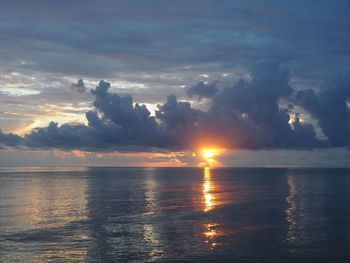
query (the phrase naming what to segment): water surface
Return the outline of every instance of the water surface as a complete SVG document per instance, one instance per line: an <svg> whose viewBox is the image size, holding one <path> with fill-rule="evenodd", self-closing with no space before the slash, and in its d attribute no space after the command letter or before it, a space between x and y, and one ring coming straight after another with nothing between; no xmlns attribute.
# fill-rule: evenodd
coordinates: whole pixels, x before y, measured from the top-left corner
<svg viewBox="0 0 350 263"><path fill-rule="evenodd" d="M349 262L350 231L350 169L287 169L268 168L264 169L202 168L16 168L1 168L0 173L0 262L168 262L177 261L200 262Z"/></svg>

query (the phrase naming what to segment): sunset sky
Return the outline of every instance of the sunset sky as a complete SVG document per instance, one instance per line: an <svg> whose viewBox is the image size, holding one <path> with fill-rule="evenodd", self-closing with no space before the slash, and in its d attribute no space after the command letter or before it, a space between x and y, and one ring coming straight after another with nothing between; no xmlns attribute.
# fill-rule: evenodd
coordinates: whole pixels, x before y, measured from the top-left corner
<svg viewBox="0 0 350 263"><path fill-rule="evenodd" d="M350 7L349 0L325 1L276 1L270 0L246 1L166 1L13 1L2 2L0 15L0 166L22 165L27 166L80 166L307 166L350 167L350 23L348 11ZM205 148L214 152L205 154Z"/></svg>

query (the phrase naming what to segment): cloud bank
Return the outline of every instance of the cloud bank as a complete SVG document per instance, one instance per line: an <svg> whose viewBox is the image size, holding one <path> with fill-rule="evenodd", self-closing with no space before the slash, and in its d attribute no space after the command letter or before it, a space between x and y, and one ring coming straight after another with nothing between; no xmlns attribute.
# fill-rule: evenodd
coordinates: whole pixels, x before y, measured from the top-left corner
<svg viewBox="0 0 350 263"><path fill-rule="evenodd" d="M218 87L217 81L210 84L200 83L188 89L188 95L210 100L212 106L206 111L193 108L189 102L177 100L176 96L169 95L165 104L159 105L154 117L144 104L134 103L131 96L123 96L110 92L111 84L101 80L96 88L92 90L94 111L86 112L87 125L66 123L60 126L52 121L47 127L37 129L22 137L12 134L0 133L0 144L7 146L26 147L40 149L56 148L65 150L76 149L91 151L113 151L117 150L128 151L175 150L195 149L205 145L223 147L230 149L296 149L349 146L350 130L350 114L347 102L350 97L349 77L345 74L336 78L326 79L318 92L312 89L294 90L289 83L291 76L288 68L283 66L276 60L263 60L251 65L250 79L241 79L234 84ZM327 139L317 138L314 125L301 121L297 106L308 112L317 122Z"/></svg>

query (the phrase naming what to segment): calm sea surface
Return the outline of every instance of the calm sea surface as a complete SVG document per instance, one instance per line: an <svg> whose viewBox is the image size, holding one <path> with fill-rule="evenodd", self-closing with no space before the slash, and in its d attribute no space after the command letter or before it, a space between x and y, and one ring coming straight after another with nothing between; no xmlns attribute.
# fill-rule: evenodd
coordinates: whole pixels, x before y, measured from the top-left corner
<svg viewBox="0 0 350 263"><path fill-rule="evenodd" d="M269 168L263 169L197 168L29 168L0 168L0 262L170 262L174 261L205 262L350 262L350 169L285 169Z"/></svg>

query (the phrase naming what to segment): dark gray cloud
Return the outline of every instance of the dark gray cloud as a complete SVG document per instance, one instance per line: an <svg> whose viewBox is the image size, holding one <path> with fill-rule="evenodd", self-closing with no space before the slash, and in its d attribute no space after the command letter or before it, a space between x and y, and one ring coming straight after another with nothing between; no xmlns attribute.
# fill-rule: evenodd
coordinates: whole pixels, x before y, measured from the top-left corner
<svg viewBox="0 0 350 263"><path fill-rule="evenodd" d="M214 82L210 84L206 84L202 81L197 84L187 89L187 95L191 97L197 96L200 98L211 98L216 94L218 90L218 85L217 87L218 81L214 81Z"/></svg>
<svg viewBox="0 0 350 263"><path fill-rule="evenodd" d="M90 130L87 126L83 125L75 124L64 124L59 127L57 123L51 122L47 127L41 128L36 128L29 134L24 137L21 143L29 147L36 148L41 148L45 149L50 148L56 148L75 149L92 147L96 146L91 138Z"/></svg>
<svg viewBox="0 0 350 263"><path fill-rule="evenodd" d="M77 83L73 83L71 86L71 89L81 94L85 93L86 91L86 87L84 81L81 79L79 79Z"/></svg>
<svg viewBox="0 0 350 263"><path fill-rule="evenodd" d="M59 126L52 121L48 127L35 129L29 134L24 137L23 143L29 147L44 148L79 149L103 151L109 151L119 149L125 146L132 147L142 147L142 148L159 146L157 142L159 138L157 134L158 125L153 117L150 117L150 113L144 105L137 104L134 106L131 96L121 96L107 92L110 87L110 83L101 80L99 84L92 92L95 97L94 103L95 111L89 111L85 114L88 121L88 125L74 124L66 124Z"/></svg>
<svg viewBox="0 0 350 263"><path fill-rule="evenodd" d="M1 145L8 146L17 146L22 142L22 138L21 137L14 134L4 134L0 129L0 147Z"/></svg>
<svg viewBox="0 0 350 263"><path fill-rule="evenodd" d="M244 148L287 148L310 147L316 147L320 146L320 142L316 138L313 128L309 125L304 125L297 121L293 126L289 125L290 117L288 109L282 109L278 103L280 99L285 98L291 95L293 90L289 85L289 70L281 66L276 60L265 60L254 64L251 69L251 82L241 79L234 85L221 89L213 98L213 104L208 113L201 129L205 135L212 133L211 138L218 138L221 144L227 144L231 147Z"/></svg>
<svg viewBox="0 0 350 263"><path fill-rule="evenodd" d="M151 117L149 111L145 105L133 104L133 99L130 95L122 96L108 92L110 85L108 82L100 81L99 85L92 92L95 97L94 104L96 111L94 112L89 111L86 115L89 122L89 126L99 130L101 129L106 131L109 139L117 145L135 145L152 147L153 146L158 146L162 139L158 137L161 135L160 128L154 117ZM102 136L106 136L103 133Z"/></svg>
<svg viewBox="0 0 350 263"><path fill-rule="evenodd" d="M331 145L335 147L338 146L350 145L350 111L347 103L350 98L350 73L342 74L336 77L326 79L318 92L312 89L301 90L297 93L296 98L297 103L307 110L318 122L319 125L324 133L328 138Z"/></svg>
<svg viewBox="0 0 350 263"><path fill-rule="evenodd" d="M350 95L347 75L326 80L318 95L312 90L306 90L295 92L289 83L291 78L289 69L275 60L261 60L252 65L250 79L241 79L232 85L227 85L217 89L215 93L211 95L211 105L207 112L192 108L189 102L177 100L176 96L170 95L164 104L158 105L158 109L153 117L145 105L132 102L133 98L127 95L123 96L110 92L111 84L102 80L92 92L94 99L94 110L86 113L88 125L76 124L64 124L60 126L53 122L46 128L37 128L22 138L18 138L12 145L18 144L36 148L80 149L94 151L112 151L116 150L135 151L148 151L155 148L159 149L174 150L194 149L204 144L234 149L306 149L340 146L349 146L349 109L346 103ZM309 123L302 121L299 114L295 113L294 102L310 113L319 123L320 127L328 139L323 141L317 138L314 127ZM288 101L287 108L280 104L281 100ZM14 135L2 135L6 138ZM294 113L293 120L289 117Z"/></svg>
<svg viewBox="0 0 350 263"><path fill-rule="evenodd" d="M201 120L201 118L204 113L198 110L191 108L191 104L187 102L178 102L176 96L171 95L167 97L167 102L163 105L158 105L158 111L156 111L156 118L160 121L162 126L164 126L163 131L165 132L166 144L164 144L172 147L183 149L193 147L194 138L196 137L199 123Z"/></svg>

